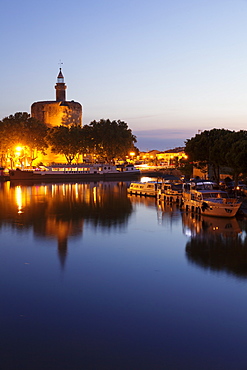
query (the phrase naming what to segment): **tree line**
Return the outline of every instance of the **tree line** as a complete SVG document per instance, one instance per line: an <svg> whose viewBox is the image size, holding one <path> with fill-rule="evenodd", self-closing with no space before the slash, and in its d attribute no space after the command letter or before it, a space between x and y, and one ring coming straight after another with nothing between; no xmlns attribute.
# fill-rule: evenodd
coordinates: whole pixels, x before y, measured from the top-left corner
<svg viewBox="0 0 247 370"><path fill-rule="evenodd" d="M225 129L213 129L208 131L206 130L185 142L185 152L188 156L188 161L198 168L206 171L210 167L212 170L213 176L216 182L219 183L220 177L220 172L224 167L232 177L236 185L241 174L245 178L247 174L247 131L242 130L238 131L233 131Z"/></svg>
<svg viewBox="0 0 247 370"><path fill-rule="evenodd" d="M50 128L45 124L32 117L27 112L18 112L3 119L0 123L0 133L1 137L0 146L1 163L13 162L16 154L16 146L18 145L24 148L28 160L31 164L37 158L39 153L45 154L49 146L52 153L64 155L69 164L80 155L87 154L93 154L99 161L106 162L111 162L116 159L125 158L129 151L138 150L135 146L136 138L125 122L120 120L111 121L108 119L102 119L99 121L93 121L88 125L81 127L76 125L66 126L59 126Z"/></svg>

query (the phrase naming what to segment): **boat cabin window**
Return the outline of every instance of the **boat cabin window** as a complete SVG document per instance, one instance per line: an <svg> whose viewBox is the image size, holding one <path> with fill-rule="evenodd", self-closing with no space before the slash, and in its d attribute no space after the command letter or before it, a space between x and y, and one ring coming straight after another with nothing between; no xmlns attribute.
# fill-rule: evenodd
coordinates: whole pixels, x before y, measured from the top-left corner
<svg viewBox="0 0 247 370"><path fill-rule="evenodd" d="M227 198L227 193L211 192L209 193L204 193L203 195L203 199L214 198L212 199L223 198Z"/></svg>
<svg viewBox="0 0 247 370"><path fill-rule="evenodd" d="M185 191L189 191L191 187L191 185L187 183L185 183L183 187Z"/></svg>
<svg viewBox="0 0 247 370"><path fill-rule="evenodd" d="M216 194L212 193L204 193L203 195L203 199L214 198L216 198Z"/></svg>

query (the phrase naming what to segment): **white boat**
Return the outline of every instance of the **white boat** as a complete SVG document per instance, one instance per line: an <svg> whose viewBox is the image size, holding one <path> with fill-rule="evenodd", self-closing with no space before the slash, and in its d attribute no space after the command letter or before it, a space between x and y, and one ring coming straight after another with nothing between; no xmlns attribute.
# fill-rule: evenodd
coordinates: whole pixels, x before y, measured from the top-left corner
<svg viewBox="0 0 247 370"><path fill-rule="evenodd" d="M162 182L152 181L143 182L139 181L141 182L132 182L126 191L130 194L140 195L147 196L151 196L156 197L159 189L161 188Z"/></svg>
<svg viewBox="0 0 247 370"><path fill-rule="evenodd" d="M34 180L42 181L65 180L63 181L84 180L97 180L125 179L138 178L141 172L132 165L122 166L117 166L109 164L83 164L53 164L49 166L43 166L37 169L25 170L15 169L17 170L9 170L9 175L10 181Z"/></svg>
<svg viewBox="0 0 247 370"><path fill-rule="evenodd" d="M229 198L227 192L220 190L214 188L214 184L209 181L202 181L196 182L187 183L183 185L183 206L185 210L205 215L221 217L234 217L239 209L241 205L237 198Z"/></svg>
<svg viewBox="0 0 247 370"><path fill-rule="evenodd" d="M183 184L182 183L164 182L159 190L157 196L158 200L168 202L173 202L178 204L181 205L182 201Z"/></svg>

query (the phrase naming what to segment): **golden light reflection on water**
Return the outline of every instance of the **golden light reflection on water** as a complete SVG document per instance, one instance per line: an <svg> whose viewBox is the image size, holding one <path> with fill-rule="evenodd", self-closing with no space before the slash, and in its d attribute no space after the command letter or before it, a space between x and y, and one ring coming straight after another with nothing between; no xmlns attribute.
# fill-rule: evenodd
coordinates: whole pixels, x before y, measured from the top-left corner
<svg viewBox="0 0 247 370"><path fill-rule="evenodd" d="M66 186L64 183L62 187L63 192L63 196L67 195L66 194Z"/></svg>
<svg viewBox="0 0 247 370"><path fill-rule="evenodd" d="M153 178L145 176L144 175L141 179L141 182L146 182L154 180L153 179Z"/></svg>
<svg viewBox="0 0 247 370"><path fill-rule="evenodd" d="M94 187L93 190L93 198L95 204L97 200L97 194L96 187Z"/></svg>
<svg viewBox="0 0 247 370"><path fill-rule="evenodd" d="M75 196L77 200L79 196L78 184L75 184Z"/></svg>
<svg viewBox="0 0 247 370"><path fill-rule="evenodd" d="M15 190L15 195L16 201L18 212L18 214L23 213L22 209L23 205L23 201L22 197L23 197L21 186L17 186Z"/></svg>
<svg viewBox="0 0 247 370"><path fill-rule="evenodd" d="M214 255L213 269L217 265L217 269L223 269L227 263L228 270L238 274L247 275L246 268L239 268L243 261L247 261L247 237L237 219L224 219L209 217L182 212L175 204L157 202L156 198L127 195L127 183L79 183L27 185L12 185L8 182L0 184L0 225L5 225L24 233L31 229L35 237L42 240L42 245L53 245L55 239L61 267L64 266L68 252L68 241L72 238L82 238L85 225L94 229L101 228L110 232L126 228L129 217L134 209L140 205L146 207L156 209L158 224L168 227L182 227L183 233L190 239L186 245L186 257L192 262L202 266L210 266L210 256ZM230 265L235 259L239 271ZM220 256L226 255L226 250L229 257L227 261Z"/></svg>
<svg viewBox="0 0 247 370"><path fill-rule="evenodd" d="M60 261L63 267L67 253L67 245L70 237L81 237L83 230L85 219L89 220L94 227L102 227L110 229L112 227L124 227L128 218L132 211L131 203L126 194L126 184L122 183L93 183L38 184L16 185L5 182L0 185L0 222L9 223L9 225L23 231L32 228L35 236L51 240L56 239Z"/></svg>

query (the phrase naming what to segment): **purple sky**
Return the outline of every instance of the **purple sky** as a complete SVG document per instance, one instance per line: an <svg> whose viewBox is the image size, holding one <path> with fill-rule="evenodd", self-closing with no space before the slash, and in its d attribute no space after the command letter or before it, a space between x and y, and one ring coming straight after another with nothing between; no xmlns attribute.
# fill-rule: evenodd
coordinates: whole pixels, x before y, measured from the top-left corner
<svg viewBox="0 0 247 370"><path fill-rule="evenodd" d="M30 111L30 106L35 101L55 99L54 87L59 67L59 60L63 61L63 71L67 87L67 99L78 101L83 105L84 115L84 125L102 118L125 120L139 140L137 144L141 150L154 149L165 150L178 145L183 145L185 140L196 134L200 130L211 129L215 127L236 130L247 129L247 50L246 45L247 23L247 0L168 0L115 0L73 0L69 2L53 0L36 1L26 0L22 1L11 0L1 3L1 84L0 119L19 111Z"/></svg>

